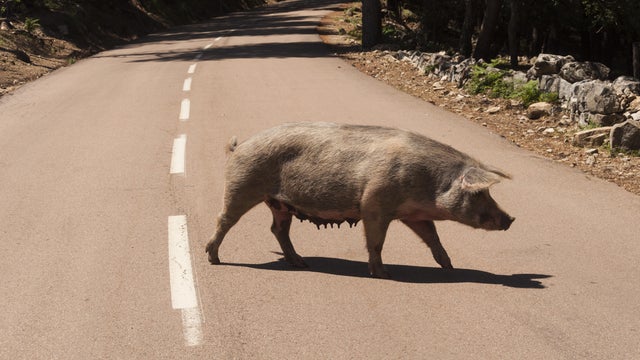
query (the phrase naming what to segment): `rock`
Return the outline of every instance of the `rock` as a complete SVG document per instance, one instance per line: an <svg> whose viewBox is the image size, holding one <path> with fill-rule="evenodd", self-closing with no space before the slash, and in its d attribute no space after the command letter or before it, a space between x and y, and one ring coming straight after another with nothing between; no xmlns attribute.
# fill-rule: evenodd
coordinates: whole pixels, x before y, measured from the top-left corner
<svg viewBox="0 0 640 360"><path fill-rule="evenodd" d="M17 49L18 50L10 50L16 57L19 60L26 63L31 63L31 60L28 54L21 50Z"/></svg>
<svg viewBox="0 0 640 360"><path fill-rule="evenodd" d="M620 76L613 81L612 85L614 89L618 94L633 97L640 95L640 81L639 81L632 77L626 76Z"/></svg>
<svg viewBox="0 0 640 360"><path fill-rule="evenodd" d="M596 154L594 154L589 156L588 156L586 160L585 159L585 164L589 166L593 166L596 162Z"/></svg>
<svg viewBox="0 0 640 360"><path fill-rule="evenodd" d="M571 94L572 84L564 79L560 77L559 84L558 94L560 99L566 100L570 100Z"/></svg>
<svg viewBox="0 0 640 360"><path fill-rule="evenodd" d="M585 125L589 124L601 127L611 126L625 121L626 117L624 115L616 113L612 114L601 114L586 112L582 114L580 123Z"/></svg>
<svg viewBox="0 0 640 360"><path fill-rule="evenodd" d="M625 110L631 113L635 113L640 112L640 96L636 96L628 103Z"/></svg>
<svg viewBox="0 0 640 360"><path fill-rule="evenodd" d="M609 135L611 131L612 127L608 126L609 127L603 127L592 129L585 130L575 133L573 139L573 145L578 147L595 146L601 146Z"/></svg>
<svg viewBox="0 0 640 360"><path fill-rule="evenodd" d="M568 104L571 120L577 122L581 125L584 126L591 122L604 125L610 125L622 120L619 116L623 110L619 98L610 82L595 80L583 81L572 84ZM596 116L593 114L610 115L617 115L608 117Z"/></svg>
<svg viewBox="0 0 640 360"><path fill-rule="evenodd" d="M587 80L604 80L608 78L610 71L610 69L603 64L596 62L574 62L565 63L560 70L559 75L570 83Z"/></svg>
<svg viewBox="0 0 640 360"><path fill-rule="evenodd" d="M542 102L537 102L539 103L534 103L530 105L527 109L527 117L533 120L541 118L539 117L550 115L552 110L552 106L550 103Z"/></svg>
<svg viewBox="0 0 640 360"><path fill-rule="evenodd" d="M538 78L545 75L557 74L565 63L574 61L574 58L570 56L565 56L549 54L539 54L535 60L532 67L527 71L527 77L531 79Z"/></svg>
<svg viewBox="0 0 640 360"><path fill-rule="evenodd" d="M486 112L490 114L494 114L500 111L502 109L498 106L492 106L487 109Z"/></svg>
<svg viewBox="0 0 640 360"><path fill-rule="evenodd" d="M556 74L551 75L543 75L539 78L538 83L538 89L543 92L552 93L552 92L559 93L559 89L560 83L561 78Z"/></svg>
<svg viewBox="0 0 640 360"><path fill-rule="evenodd" d="M622 110L617 94L611 83L602 81L594 81L591 88L584 94L585 106L585 110L593 113L602 114L611 114L621 112Z"/></svg>
<svg viewBox="0 0 640 360"><path fill-rule="evenodd" d="M610 134L611 144L612 148L619 148L625 150L640 150L640 122L632 120L628 120L621 124L614 125L611 130Z"/></svg>
<svg viewBox="0 0 640 360"><path fill-rule="evenodd" d="M476 63L473 58L469 58L462 61L450 67L449 72L448 78L450 82L455 82L458 87L462 87L466 83L470 77L472 67Z"/></svg>
<svg viewBox="0 0 640 360"><path fill-rule="evenodd" d="M555 133L556 132L554 128L547 128L541 132L545 135L551 135Z"/></svg>
<svg viewBox="0 0 640 360"><path fill-rule="evenodd" d="M585 150L585 152L587 155L591 155L598 154L599 152L597 148L593 148Z"/></svg>

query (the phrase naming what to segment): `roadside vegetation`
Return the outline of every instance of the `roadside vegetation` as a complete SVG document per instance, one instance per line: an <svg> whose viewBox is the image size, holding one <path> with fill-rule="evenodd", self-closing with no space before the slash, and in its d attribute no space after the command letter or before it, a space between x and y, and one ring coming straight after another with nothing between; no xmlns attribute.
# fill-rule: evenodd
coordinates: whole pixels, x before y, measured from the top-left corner
<svg viewBox="0 0 640 360"><path fill-rule="evenodd" d="M520 101L524 107L536 102L547 102L552 103L558 100L558 93L549 93L540 91L536 80L519 79L513 76L513 72L507 69L508 65L504 60L496 59L490 63L480 62L473 66L470 79L466 88L472 95L485 94L492 98L514 99Z"/></svg>
<svg viewBox="0 0 640 360"><path fill-rule="evenodd" d="M572 55L576 60L601 62L611 68L616 74L632 75L633 69L632 45L640 41L640 7L637 0L548 0L534 1L512 0L382 0L363 0L362 44L366 49L383 42L390 29L385 28L386 18L392 18L401 29L395 31L405 33L405 45L409 48L429 52L443 51L460 53L464 56L489 62L501 55L506 56L511 67L517 68L521 56L533 57L541 53ZM639 53L636 61L640 61Z"/></svg>

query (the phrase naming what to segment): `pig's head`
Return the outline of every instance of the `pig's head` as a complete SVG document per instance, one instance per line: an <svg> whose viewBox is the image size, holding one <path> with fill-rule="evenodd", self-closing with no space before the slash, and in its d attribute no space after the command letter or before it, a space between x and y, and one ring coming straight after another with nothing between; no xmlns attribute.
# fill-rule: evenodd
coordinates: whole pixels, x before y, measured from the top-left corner
<svg viewBox="0 0 640 360"><path fill-rule="evenodd" d="M440 198L442 206L446 207L454 220L473 227L488 230L507 230L515 219L499 208L497 204L491 196L488 189L493 185L497 183L503 178L510 178L510 176L498 170L469 166L464 169L462 173L452 184L451 188Z"/></svg>

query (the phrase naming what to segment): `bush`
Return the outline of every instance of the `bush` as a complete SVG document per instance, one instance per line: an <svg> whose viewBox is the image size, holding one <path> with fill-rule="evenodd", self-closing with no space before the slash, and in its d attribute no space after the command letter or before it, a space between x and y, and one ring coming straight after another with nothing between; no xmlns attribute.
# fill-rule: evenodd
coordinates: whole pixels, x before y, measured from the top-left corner
<svg viewBox="0 0 640 360"><path fill-rule="evenodd" d="M24 26L26 31L31 34L36 28L40 27L39 20L40 19L38 19L27 17L24 22Z"/></svg>
<svg viewBox="0 0 640 360"><path fill-rule="evenodd" d="M471 77L467 87L468 91L474 95L483 93L493 98L517 99L526 107L533 103L542 101L547 102L554 102L558 100L558 93L546 93L539 90L537 81L533 80L525 83L516 81L506 81L508 71L499 69L492 65L501 66L497 61L494 65L493 61L490 66L485 63L477 64L472 68Z"/></svg>

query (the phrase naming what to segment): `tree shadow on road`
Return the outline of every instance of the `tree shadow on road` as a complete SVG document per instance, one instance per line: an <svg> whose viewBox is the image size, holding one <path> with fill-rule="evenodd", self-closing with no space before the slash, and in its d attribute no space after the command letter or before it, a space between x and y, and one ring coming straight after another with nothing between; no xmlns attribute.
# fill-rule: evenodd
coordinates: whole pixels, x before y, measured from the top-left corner
<svg viewBox="0 0 640 360"><path fill-rule="evenodd" d="M328 46L318 40L283 42L244 43L232 45L213 43L214 39L221 37L232 38L262 37L277 35L306 35L323 33L316 27L320 24L314 16L298 15L290 12L302 9L323 8L335 11L344 0L324 0L314 3L302 0L298 0L270 6L256 10L236 13L214 19L208 22L177 27L167 32L147 35L120 48L134 50L130 52L108 52L99 54L94 57L115 57L130 58L132 63L147 62L193 61L196 56L203 61L212 61L228 59L267 58L286 58L290 57L307 58L329 57L333 56ZM199 39L211 39L213 47L205 49L199 47L186 50L161 50L153 52L144 51L136 52L139 46L145 44L161 44L170 45L178 42Z"/></svg>
<svg viewBox="0 0 640 360"><path fill-rule="evenodd" d="M538 274L523 274L501 275L479 270L463 269L446 270L439 268L408 265L387 264L385 268L389 271L392 281L411 283L421 283L425 284L436 283L473 283L499 285L516 288L541 289L547 288L538 279L549 279L552 275ZM263 270L284 271L307 271L332 275L369 278L367 262L323 257L305 257L305 262L310 266L305 269L294 268L283 259L262 264L223 263L223 265L244 267Z"/></svg>

